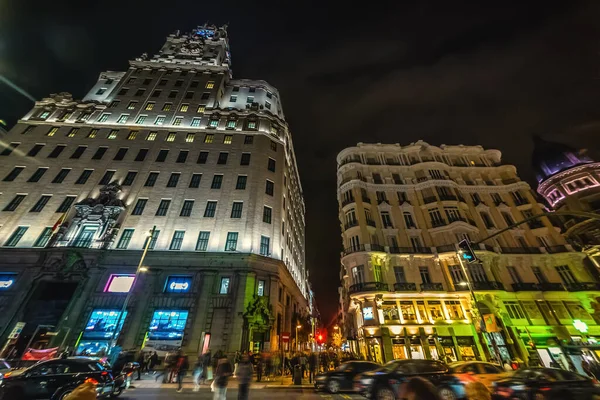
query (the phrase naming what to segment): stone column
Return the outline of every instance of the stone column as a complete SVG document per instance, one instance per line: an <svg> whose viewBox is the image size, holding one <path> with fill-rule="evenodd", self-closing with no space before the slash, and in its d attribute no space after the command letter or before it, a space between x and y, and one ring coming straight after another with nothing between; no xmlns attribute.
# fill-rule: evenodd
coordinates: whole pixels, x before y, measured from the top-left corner
<svg viewBox="0 0 600 400"><path fill-rule="evenodd" d="M237 281L236 293L234 293L231 322L231 332L229 344L229 351L234 352L238 350L250 350L248 349L241 349L242 339L244 327L244 321L243 314L253 297L255 286L255 278L256 274L253 272L244 272L235 273L235 277ZM250 341L252 338L248 338Z"/></svg>

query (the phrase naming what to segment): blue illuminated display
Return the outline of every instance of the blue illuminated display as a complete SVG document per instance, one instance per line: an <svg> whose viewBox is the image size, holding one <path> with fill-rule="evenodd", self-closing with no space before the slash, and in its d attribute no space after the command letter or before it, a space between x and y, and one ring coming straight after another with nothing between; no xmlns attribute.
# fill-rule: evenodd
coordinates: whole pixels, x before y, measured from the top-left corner
<svg viewBox="0 0 600 400"><path fill-rule="evenodd" d="M120 332L128 312L124 312L120 319L119 326L115 334L115 330L121 311L116 309L97 309L92 311L83 333L83 338L92 339L109 339L116 335Z"/></svg>
<svg viewBox="0 0 600 400"><path fill-rule="evenodd" d="M192 276L169 276L166 281L165 290L166 292L177 293L186 293L191 291L192 283Z"/></svg>
<svg viewBox="0 0 600 400"><path fill-rule="evenodd" d="M0 274L0 290L6 290L10 288L15 284L16 280L16 274Z"/></svg>
<svg viewBox="0 0 600 400"><path fill-rule="evenodd" d="M189 312L184 310L156 310L153 315L149 328L148 339L151 340L173 340L182 339Z"/></svg>

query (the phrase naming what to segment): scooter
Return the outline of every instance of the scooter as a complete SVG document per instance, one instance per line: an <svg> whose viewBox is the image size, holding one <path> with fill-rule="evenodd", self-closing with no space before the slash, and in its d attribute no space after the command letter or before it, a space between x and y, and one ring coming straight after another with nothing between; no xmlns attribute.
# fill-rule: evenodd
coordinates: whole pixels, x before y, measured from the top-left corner
<svg viewBox="0 0 600 400"><path fill-rule="evenodd" d="M109 395L114 398L115 398L121 395L124 390L128 389L131 385L131 377L136 370L140 367L138 362L127 362L123 367L119 374L115 376L114 381L114 385L113 392Z"/></svg>

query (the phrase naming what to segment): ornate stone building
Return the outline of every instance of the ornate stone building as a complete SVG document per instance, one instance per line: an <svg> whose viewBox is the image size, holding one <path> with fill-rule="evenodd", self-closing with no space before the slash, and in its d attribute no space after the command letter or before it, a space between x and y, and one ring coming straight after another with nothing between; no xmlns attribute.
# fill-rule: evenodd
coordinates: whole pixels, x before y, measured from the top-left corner
<svg viewBox="0 0 600 400"><path fill-rule="evenodd" d="M516 227L487 240L487 237L524 219L543 211L529 185L519 179L515 166L501 164L501 152L476 146L436 146L420 141L406 146L395 144L360 144L343 150L337 157L339 216L344 247L341 259L341 303L345 332L355 351L378 361L407 358L436 358L450 360L490 359L498 361L519 358L523 360L540 359L546 366L555 361L565 366L569 357L581 360L581 343L600 335L597 298L600 288L584 265L585 254L575 251L546 216ZM472 241L481 262L462 267L457 256L457 243L464 239ZM576 319L588 324L588 333L582 335L573 324ZM477 301L476 305L468 290L469 284L473 287ZM486 318L486 329L481 331L481 314Z"/></svg>
<svg viewBox="0 0 600 400"><path fill-rule="evenodd" d="M38 102L2 139L0 174L0 243L3 257L0 261L0 335L4 344L16 326L26 325L18 338L8 341L8 347L22 351L29 341L35 346L69 346L94 354L115 338L123 347L167 350L181 345L189 354L204 350L278 349L280 332L291 332L297 318L308 313L308 275L304 263L304 203L292 141L277 89L261 80L232 79L227 27L201 26L187 34L171 34L155 57L142 56L130 62L127 72L103 72L84 100L76 100L68 93L54 94ZM118 326L120 309L129 290L134 291L122 326ZM136 269L147 243L149 250L143 266L148 270L135 277Z"/></svg>

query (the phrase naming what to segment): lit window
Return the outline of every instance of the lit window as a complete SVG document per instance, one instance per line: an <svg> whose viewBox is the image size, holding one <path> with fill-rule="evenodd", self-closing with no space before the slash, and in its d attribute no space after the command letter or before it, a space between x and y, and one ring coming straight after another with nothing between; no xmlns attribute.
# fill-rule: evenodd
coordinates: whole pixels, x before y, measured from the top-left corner
<svg viewBox="0 0 600 400"><path fill-rule="evenodd" d="M235 103L237 100L237 95L232 95L229 100L230 102Z"/></svg>
<svg viewBox="0 0 600 400"><path fill-rule="evenodd" d="M87 137L90 138L95 138L99 130L97 129L92 129L88 135Z"/></svg>
<svg viewBox="0 0 600 400"><path fill-rule="evenodd" d="M147 141L153 141L155 140L157 136L157 132L149 132L146 138Z"/></svg>
<svg viewBox="0 0 600 400"><path fill-rule="evenodd" d="M190 143L194 141L195 135L194 133L188 133L186 136L186 142Z"/></svg>
<svg viewBox="0 0 600 400"><path fill-rule="evenodd" d="M146 105L145 110L149 110L147 111L153 110L155 103L153 102L148 102Z"/></svg>
<svg viewBox="0 0 600 400"><path fill-rule="evenodd" d="M256 125L257 126L255 121L248 121L247 125L248 129L256 129Z"/></svg>
<svg viewBox="0 0 600 400"><path fill-rule="evenodd" d="M147 117L147 116L144 115L140 115L140 117L139 115L136 121L136 124L143 124L145 121Z"/></svg>
<svg viewBox="0 0 600 400"><path fill-rule="evenodd" d="M213 143L214 135L212 134L206 134L205 136L204 143Z"/></svg>
<svg viewBox="0 0 600 400"><path fill-rule="evenodd" d="M129 117L130 116L126 114L122 114L117 121L117 123L123 124L126 123Z"/></svg>
<svg viewBox="0 0 600 400"><path fill-rule="evenodd" d="M130 131L130 133L128 135L127 140L134 140L136 137L138 133L138 131Z"/></svg>
<svg viewBox="0 0 600 400"><path fill-rule="evenodd" d="M187 112L189 107L189 105L187 104L182 104L179 111L182 112Z"/></svg>
<svg viewBox="0 0 600 400"><path fill-rule="evenodd" d="M265 281L264 280L260 280L258 281L257 290L257 295L260 296L264 296L265 285Z"/></svg>
<svg viewBox="0 0 600 400"><path fill-rule="evenodd" d="M254 96L248 96L247 99L247 103L250 104L254 102Z"/></svg>
<svg viewBox="0 0 600 400"><path fill-rule="evenodd" d="M265 236L261 236L260 249L260 255L267 256L271 255L270 254L269 252L270 244L270 238Z"/></svg>
<svg viewBox="0 0 600 400"><path fill-rule="evenodd" d="M47 132L46 136L51 137L55 135L59 128L60 127L53 127Z"/></svg>
<svg viewBox="0 0 600 400"><path fill-rule="evenodd" d="M103 114L99 117L98 122L106 122L108 119L110 115L110 113L105 113Z"/></svg>
<svg viewBox="0 0 600 400"><path fill-rule="evenodd" d="M117 138L118 130L111 130L108 136L108 139L115 139Z"/></svg>
<svg viewBox="0 0 600 400"><path fill-rule="evenodd" d="M229 277L224 277L222 278L221 279L221 283L220 285L219 294L228 294L229 291L230 279Z"/></svg>
<svg viewBox="0 0 600 400"><path fill-rule="evenodd" d="M201 118L193 118L192 123L191 121L191 126L194 127L198 127L200 126Z"/></svg>
<svg viewBox="0 0 600 400"><path fill-rule="evenodd" d="M225 251L236 251L237 248L238 234L237 232L228 232L225 247Z"/></svg>
<svg viewBox="0 0 600 400"><path fill-rule="evenodd" d="M46 119L50 116L50 112L48 111L44 111L39 114L38 118L42 119ZM104 121L99 121L102 122Z"/></svg>
<svg viewBox="0 0 600 400"><path fill-rule="evenodd" d="M214 81L208 81L206 84L205 88L209 89L213 89L214 87Z"/></svg>
<svg viewBox="0 0 600 400"><path fill-rule="evenodd" d="M200 113L204 113L205 111L205 106L203 105L199 105L201 106L198 106L197 112Z"/></svg>
<svg viewBox="0 0 600 400"><path fill-rule="evenodd" d="M164 116L161 116L157 117L155 121L155 125L163 125L165 121L166 117Z"/></svg>
<svg viewBox="0 0 600 400"><path fill-rule="evenodd" d="M217 119L211 119L209 123L209 126L214 128L218 127L219 120Z"/></svg>
<svg viewBox="0 0 600 400"><path fill-rule="evenodd" d="M231 144L232 142L232 137L234 136L230 135L225 135L224 138L223 143L226 144Z"/></svg>
<svg viewBox="0 0 600 400"><path fill-rule="evenodd" d="M226 128L231 129L237 128L236 127L236 120L228 120L227 123Z"/></svg>
<svg viewBox="0 0 600 400"><path fill-rule="evenodd" d="M169 111L171 110L172 104L170 103L165 103L162 109L162 111Z"/></svg>
<svg viewBox="0 0 600 400"><path fill-rule="evenodd" d="M129 274L125 275L111 274L107 283L105 287L104 292L117 293L128 293L131 289L133 285L135 279L135 275Z"/></svg>
<svg viewBox="0 0 600 400"><path fill-rule="evenodd" d="M72 128L67 135L67 137L71 138L72 137L73 137L78 133L79 129L80 128Z"/></svg>
<svg viewBox="0 0 600 400"><path fill-rule="evenodd" d="M135 107L137 103L137 101L131 101L128 105L127 109L131 110L135 109Z"/></svg>
<svg viewBox="0 0 600 400"><path fill-rule="evenodd" d="M183 117L175 117L173 123L174 126L180 126L183 120Z"/></svg>
<svg viewBox="0 0 600 400"><path fill-rule="evenodd" d="M176 133L172 132L168 133L166 140L168 142L174 142L176 137Z"/></svg>

